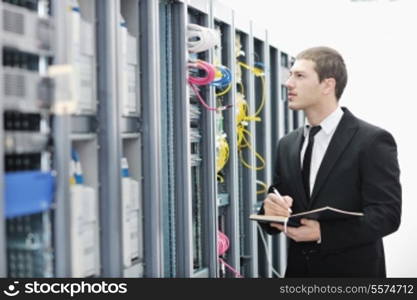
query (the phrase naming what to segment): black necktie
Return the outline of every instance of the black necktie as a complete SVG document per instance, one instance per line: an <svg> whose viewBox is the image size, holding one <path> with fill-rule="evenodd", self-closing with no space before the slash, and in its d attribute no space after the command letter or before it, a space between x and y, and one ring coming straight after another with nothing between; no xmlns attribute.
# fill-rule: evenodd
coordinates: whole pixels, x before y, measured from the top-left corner
<svg viewBox="0 0 417 300"><path fill-rule="evenodd" d="M321 126L315 126L310 129L309 134L309 138L307 147L304 155L303 162L302 175L305 191L306 191L307 199L310 199L310 173L311 161L312 151L314 143L314 136L321 130Z"/></svg>

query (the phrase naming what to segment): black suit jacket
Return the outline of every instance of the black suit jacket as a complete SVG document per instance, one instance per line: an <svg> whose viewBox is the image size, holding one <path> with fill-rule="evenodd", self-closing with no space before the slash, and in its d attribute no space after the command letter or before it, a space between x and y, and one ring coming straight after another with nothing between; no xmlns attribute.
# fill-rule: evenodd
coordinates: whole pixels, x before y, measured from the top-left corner
<svg viewBox="0 0 417 300"><path fill-rule="evenodd" d="M315 242L297 242L290 240L288 254L286 277L386 277L385 262L382 238L398 229L401 216L401 186L399 180L400 173L397 158L396 144L391 134L384 130L358 119L347 108L343 108L344 114L331 140L316 177L310 201L308 201L303 187L300 163L300 151L303 138L303 128L299 128L281 139L278 145L273 185L284 195L290 195L294 200L292 208L294 213L326 206L330 206L350 211L362 211L364 216L341 220L320 222L322 240L320 245ZM272 235L278 231L264 224L263 228ZM259 213L263 214L263 206Z"/></svg>

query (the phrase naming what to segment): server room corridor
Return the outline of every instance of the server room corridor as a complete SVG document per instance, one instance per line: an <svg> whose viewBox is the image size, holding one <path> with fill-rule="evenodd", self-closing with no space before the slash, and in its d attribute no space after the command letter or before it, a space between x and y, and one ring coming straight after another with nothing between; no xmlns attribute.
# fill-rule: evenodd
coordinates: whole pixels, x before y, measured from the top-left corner
<svg viewBox="0 0 417 300"><path fill-rule="evenodd" d="M259 0L257 5L231 0L5 0L0 2L1 56L0 153L0 278L283 278L287 265L289 239L284 234L270 235L249 217L259 211L273 181L278 140L306 124L304 111L290 109L287 83L296 54L309 47L323 45L333 46L345 54L349 75L348 88L340 101L359 116L389 130L397 140L403 193L403 214L400 230L384 239L388 277L417 277L417 265L414 256L417 245L410 237L416 228L413 213L417 208L411 200L417 192L414 182L416 165L409 139L412 134L413 110L407 108L413 84L411 75L404 73L404 62L413 71L417 66L410 59L417 50L416 45L398 46L400 30L412 36L411 9L402 1L333 1L275 1ZM373 23L364 28L369 16L378 9ZM327 23L336 24L331 33L322 32ZM391 15L405 17L400 22L387 21ZM345 21L355 15L358 23ZM297 5L304 5L306 12L300 12Z"/></svg>

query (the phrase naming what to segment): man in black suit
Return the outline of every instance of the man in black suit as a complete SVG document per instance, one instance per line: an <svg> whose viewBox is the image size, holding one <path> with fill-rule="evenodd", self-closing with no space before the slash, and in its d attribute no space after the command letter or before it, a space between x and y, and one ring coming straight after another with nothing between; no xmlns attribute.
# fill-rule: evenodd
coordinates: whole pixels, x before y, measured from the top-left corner
<svg viewBox="0 0 417 300"><path fill-rule="evenodd" d="M364 216L344 219L321 221L302 219L302 226L285 228L278 224L263 224L263 228L270 234L283 232L290 238L286 273L286 277L386 277L384 252L382 238L398 229L401 217L401 186L399 180L400 171L398 165L396 144L391 134L385 130L358 119L347 109L339 106L338 101L347 83L347 73L343 58L335 50L325 47L316 47L305 50L298 55L286 83L288 90L288 107L293 110L303 110L307 119L306 125L288 134L279 141L273 183L259 213L267 215L279 215L284 216L326 206L330 206L344 210L364 212ZM278 196L273 192L275 187L283 196Z"/></svg>

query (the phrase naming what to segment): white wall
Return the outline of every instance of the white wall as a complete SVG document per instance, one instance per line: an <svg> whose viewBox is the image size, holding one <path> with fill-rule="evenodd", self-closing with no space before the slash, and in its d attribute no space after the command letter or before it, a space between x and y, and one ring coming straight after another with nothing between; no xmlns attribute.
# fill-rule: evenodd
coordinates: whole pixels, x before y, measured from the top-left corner
<svg viewBox="0 0 417 300"><path fill-rule="evenodd" d="M348 68L349 76L348 84L340 103L348 107L355 115L390 131L394 136L398 145L403 191L403 211L401 227L398 231L384 239L386 252L387 272L389 277L417 277L417 181L417 160L413 155L415 150L413 146L417 139L417 125L414 108L417 104L417 96L413 87L417 86L417 20L414 0L378 0L359 2L344 0L261 0L252 1L231 0L219 0L226 5L235 9L236 13L244 15L251 19L259 26L263 26L268 29L271 40L283 50L295 55L303 49L313 46L325 45L337 49L344 57Z"/></svg>

